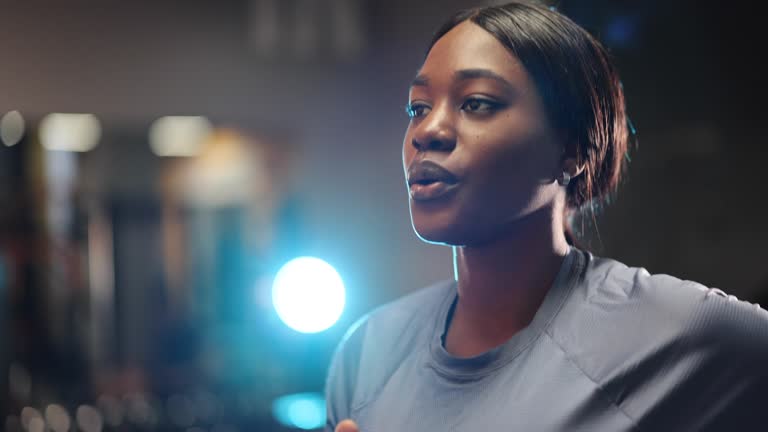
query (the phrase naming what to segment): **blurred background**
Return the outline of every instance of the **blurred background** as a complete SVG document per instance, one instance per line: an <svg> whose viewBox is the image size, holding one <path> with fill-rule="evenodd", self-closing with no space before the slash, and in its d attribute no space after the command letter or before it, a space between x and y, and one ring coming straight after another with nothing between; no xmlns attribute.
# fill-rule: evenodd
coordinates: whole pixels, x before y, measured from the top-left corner
<svg viewBox="0 0 768 432"><path fill-rule="evenodd" d="M493 3L488 1L274 0L184 1L4 0L0 2L0 415L5 431L307 431L324 424L323 379L333 350L348 326L372 308L437 280L453 277L449 248L421 244L411 231L400 156L408 85L420 64L432 31L455 9ZM768 303L767 230L765 84L756 57L763 52L755 10L698 2L563 0L555 5L607 44L620 70L639 144L632 152L628 178L614 202L592 223L588 217L581 227L584 244L595 253L717 287L748 301ZM310 299L310 308L290 300Z"/></svg>

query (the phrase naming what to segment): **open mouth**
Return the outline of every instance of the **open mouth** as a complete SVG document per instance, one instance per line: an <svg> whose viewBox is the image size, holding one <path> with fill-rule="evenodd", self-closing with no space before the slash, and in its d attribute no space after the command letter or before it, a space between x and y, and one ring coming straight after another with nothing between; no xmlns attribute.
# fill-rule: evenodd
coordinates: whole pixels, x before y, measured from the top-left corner
<svg viewBox="0 0 768 432"><path fill-rule="evenodd" d="M453 173L439 164L435 162L427 160L421 160L412 164L409 168L408 173L408 185L411 198L415 201L428 201L443 197L449 192L453 190L459 183L458 177Z"/></svg>
<svg viewBox="0 0 768 432"><path fill-rule="evenodd" d="M424 179L411 183L409 186L409 194L414 201L432 201L446 196L460 184L456 182L449 183L441 180L440 181L432 179Z"/></svg>
<svg viewBox="0 0 768 432"><path fill-rule="evenodd" d="M417 185L428 186L428 185L436 183L441 182L441 180L435 179L421 179L411 183L411 185Z"/></svg>
<svg viewBox="0 0 768 432"><path fill-rule="evenodd" d="M450 184L456 183L458 180L456 175L442 166L432 161L420 161L412 164L408 171L408 182L409 186L414 184L425 185L438 182L442 182Z"/></svg>

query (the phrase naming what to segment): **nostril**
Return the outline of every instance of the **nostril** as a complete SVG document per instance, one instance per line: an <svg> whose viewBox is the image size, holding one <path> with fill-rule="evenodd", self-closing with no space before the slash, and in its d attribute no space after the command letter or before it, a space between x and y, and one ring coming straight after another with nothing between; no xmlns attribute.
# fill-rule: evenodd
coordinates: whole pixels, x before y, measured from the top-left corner
<svg viewBox="0 0 768 432"><path fill-rule="evenodd" d="M430 134L433 136L425 136L420 138L414 137L412 139L412 147L420 151L449 151L455 147L455 138L446 136L447 137L435 136L438 134Z"/></svg>
<svg viewBox="0 0 768 432"><path fill-rule="evenodd" d="M450 147L447 140L433 139L428 142L427 146L426 146L428 150L433 150L437 151L444 150L448 149Z"/></svg>

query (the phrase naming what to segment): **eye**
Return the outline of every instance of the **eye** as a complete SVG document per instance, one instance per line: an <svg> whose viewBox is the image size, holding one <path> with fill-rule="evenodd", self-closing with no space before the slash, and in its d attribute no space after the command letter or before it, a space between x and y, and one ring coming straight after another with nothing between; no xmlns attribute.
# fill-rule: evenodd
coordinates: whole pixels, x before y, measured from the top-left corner
<svg viewBox="0 0 768 432"><path fill-rule="evenodd" d="M430 108L427 104L421 103L410 103L406 105L405 110L409 118L414 119L412 118L422 117L428 114Z"/></svg>
<svg viewBox="0 0 768 432"><path fill-rule="evenodd" d="M469 98L462 104L461 109L464 111L472 113L482 113L491 112L501 107L503 105L493 100L482 98L472 97Z"/></svg>

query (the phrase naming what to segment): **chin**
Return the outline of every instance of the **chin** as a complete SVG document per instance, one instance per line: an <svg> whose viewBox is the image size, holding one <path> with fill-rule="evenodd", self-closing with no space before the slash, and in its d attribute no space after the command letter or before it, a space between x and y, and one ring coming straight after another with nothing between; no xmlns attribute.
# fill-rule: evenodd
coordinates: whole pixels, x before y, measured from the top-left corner
<svg viewBox="0 0 768 432"><path fill-rule="evenodd" d="M412 216L412 226L415 233L422 241L433 244L452 246L460 246L475 243L480 233L474 233L467 227L457 223L446 223L446 221L423 220L416 216Z"/></svg>
<svg viewBox="0 0 768 432"><path fill-rule="evenodd" d="M461 234L461 229L454 214L450 211L425 212L411 206L411 221L414 232L421 240L428 243L454 246L460 244Z"/></svg>
<svg viewBox="0 0 768 432"><path fill-rule="evenodd" d="M415 233L420 239L428 243L452 246L479 246L491 243L507 236L522 222L537 219L537 215L542 216L549 213L547 208L532 209L524 208L517 211L509 211L503 212L511 215L503 219L493 217L489 218L479 214L456 214L449 212L438 214L423 213L412 209L411 218L412 226Z"/></svg>
<svg viewBox="0 0 768 432"><path fill-rule="evenodd" d="M445 233L420 230L414 226L414 231L418 238L423 241L427 243L440 245L453 246L457 246L462 245L458 238L450 235L446 235Z"/></svg>
<svg viewBox="0 0 768 432"><path fill-rule="evenodd" d="M464 246L480 246L491 243L498 239L498 236L485 232L473 232L468 230L454 229L445 229L441 230L431 229L420 229L414 226L414 231L419 238L423 241L432 244L461 247Z"/></svg>

